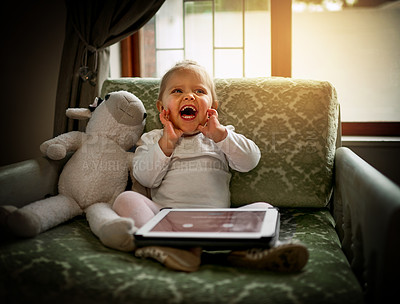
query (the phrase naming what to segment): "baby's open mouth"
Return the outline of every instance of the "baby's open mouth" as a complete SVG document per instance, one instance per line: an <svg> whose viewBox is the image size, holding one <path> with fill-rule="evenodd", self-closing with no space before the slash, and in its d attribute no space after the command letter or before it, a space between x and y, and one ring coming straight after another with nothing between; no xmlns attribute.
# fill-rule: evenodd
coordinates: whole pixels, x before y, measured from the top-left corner
<svg viewBox="0 0 400 304"><path fill-rule="evenodd" d="M180 111L180 114L183 119L188 120L194 119L197 115L197 110L194 106L188 105L184 106L183 106Z"/></svg>

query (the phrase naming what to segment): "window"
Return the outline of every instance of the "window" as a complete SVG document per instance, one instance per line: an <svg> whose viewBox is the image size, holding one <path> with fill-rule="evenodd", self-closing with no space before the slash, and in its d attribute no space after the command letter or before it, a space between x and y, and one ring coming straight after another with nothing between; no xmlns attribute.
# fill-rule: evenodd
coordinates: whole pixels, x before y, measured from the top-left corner
<svg viewBox="0 0 400 304"><path fill-rule="evenodd" d="M330 81L337 89L342 109L343 135L393 135L400 136L400 57L400 1L370 0L177 0L166 0L165 4L153 19L140 32L140 36L141 64L140 76L149 77L159 77L174 63L185 58L196 60L207 68L212 75L220 77L289 76L287 77L318 79Z"/></svg>
<svg viewBox="0 0 400 304"><path fill-rule="evenodd" d="M156 15L141 31L142 39L146 41L143 45L143 59L145 63L142 76L154 76L159 77L177 61L187 58L195 60L205 67L214 77L246 77L270 75L270 17L268 0L200 0L195 1L167 0Z"/></svg>

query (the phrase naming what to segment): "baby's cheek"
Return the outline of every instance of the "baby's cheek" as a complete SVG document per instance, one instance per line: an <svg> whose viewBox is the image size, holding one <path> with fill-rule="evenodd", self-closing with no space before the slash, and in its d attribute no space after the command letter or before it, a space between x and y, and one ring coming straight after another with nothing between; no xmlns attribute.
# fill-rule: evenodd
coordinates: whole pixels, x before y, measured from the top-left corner
<svg viewBox="0 0 400 304"><path fill-rule="evenodd" d="M209 119L208 115L207 115L202 119L200 124L204 126L208 121Z"/></svg>

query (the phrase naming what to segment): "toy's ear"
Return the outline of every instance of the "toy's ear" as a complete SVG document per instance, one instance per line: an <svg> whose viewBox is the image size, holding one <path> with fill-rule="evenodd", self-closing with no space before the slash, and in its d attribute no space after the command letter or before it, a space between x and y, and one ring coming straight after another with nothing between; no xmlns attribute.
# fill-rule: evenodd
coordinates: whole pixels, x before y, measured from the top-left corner
<svg viewBox="0 0 400 304"><path fill-rule="evenodd" d="M89 109L92 113L104 100L102 98L98 97L96 97L93 103L89 105ZM109 97L109 95L106 95L105 98L106 101Z"/></svg>
<svg viewBox="0 0 400 304"><path fill-rule="evenodd" d="M87 119L91 118L92 114L90 110L86 108L70 108L66 110L66 116L72 119L84 120Z"/></svg>

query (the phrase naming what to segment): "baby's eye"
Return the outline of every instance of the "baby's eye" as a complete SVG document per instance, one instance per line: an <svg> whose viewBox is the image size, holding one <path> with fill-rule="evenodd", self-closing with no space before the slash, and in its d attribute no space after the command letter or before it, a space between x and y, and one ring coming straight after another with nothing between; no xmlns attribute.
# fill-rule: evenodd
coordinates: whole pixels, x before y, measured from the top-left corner
<svg viewBox="0 0 400 304"><path fill-rule="evenodd" d="M174 94L175 93L182 93L184 92L180 89L174 89L170 92Z"/></svg>
<svg viewBox="0 0 400 304"><path fill-rule="evenodd" d="M206 94L206 91L203 89L196 89L195 92L197 94Z"/></svg>

